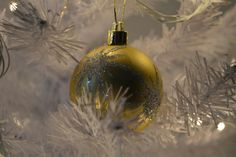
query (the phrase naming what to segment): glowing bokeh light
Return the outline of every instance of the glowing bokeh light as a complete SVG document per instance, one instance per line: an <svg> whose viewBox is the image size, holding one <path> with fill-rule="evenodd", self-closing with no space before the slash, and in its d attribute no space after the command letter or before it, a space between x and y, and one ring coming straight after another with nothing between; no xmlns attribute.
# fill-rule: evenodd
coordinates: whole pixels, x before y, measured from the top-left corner
<svg viewBox="0 0 236 157"><path fill-rule="evenodd" d="M19 5L15 2L11 2L9 8L11 12L12 10L12 12L16 10L17 9L17 5Z"/></svg>
<svg viewBox="0 0 236 157"><path fill-rule="evenodd" d="M224 122L220 122L219 124L218 122L217 129L219 131L223 131L225 128L225 123Z"/></svg>

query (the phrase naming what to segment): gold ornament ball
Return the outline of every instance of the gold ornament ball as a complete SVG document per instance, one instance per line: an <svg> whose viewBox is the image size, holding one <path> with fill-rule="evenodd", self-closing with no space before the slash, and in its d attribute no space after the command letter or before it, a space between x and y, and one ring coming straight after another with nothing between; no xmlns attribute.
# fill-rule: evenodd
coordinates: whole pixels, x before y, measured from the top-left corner
<svg viewBox="0 0 236 157"><path fill-rule="evenodd" d="M112 94L116 95L121 88L123 93L127 88L128 92L124 95L127 99L124 105L122 116L122 119L127 120L133 119L132 123L129 123L127 127L136 131L140 131L147 127L154 119L160 105L162 96L163 95L162 80L160 74L152 61L143 53L136 49L125 45L121 46L117 45L113 46L103 46L92 51L86 55L75 69L71 79L70 88L70 96L72 101L76 103L78 97L82 96L84 90L91 93L97 109L100 109L105 116L107 109L108 102L102 101L105 97L109 97L108 89L111 89Z"/></svg>

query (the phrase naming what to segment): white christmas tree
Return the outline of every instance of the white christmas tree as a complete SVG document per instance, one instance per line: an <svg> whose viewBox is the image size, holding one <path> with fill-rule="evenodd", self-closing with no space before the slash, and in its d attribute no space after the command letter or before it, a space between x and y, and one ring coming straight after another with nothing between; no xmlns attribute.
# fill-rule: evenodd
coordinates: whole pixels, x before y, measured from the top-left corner
<svg viewBox="0 0 236 157"><path fill-rule="evenodd" d="M152 59L161 72L164 85L164 97L154 122L142 132L136 132L129 129L124 121L120 121L119 116L123 109L126 100L122 94L112 97L106 115L101 121L95 113L95 105L87 92L78 98L78 104L71 104L69 96L69 81L74 68L86 54L90 50L106 43L106 34L113 21L113 1L107 0L9 0L3 0L0 12L0 157L42 157L115 156L201 156L205 152L213 156L233 156L235 141L229 138L235 138L236 104L236 15L236 6L234 1L218 0L201 0L175 1L179 6L178 12L172 15L162 12L169 12L165 9L158 10L164 6L173 5L173 1L131 0L127 2L126 25L137 22L150 22L152 30L141 28L145 33L136 32L134 28L126 27L131 35L130 45L141 49Z"/></svg>

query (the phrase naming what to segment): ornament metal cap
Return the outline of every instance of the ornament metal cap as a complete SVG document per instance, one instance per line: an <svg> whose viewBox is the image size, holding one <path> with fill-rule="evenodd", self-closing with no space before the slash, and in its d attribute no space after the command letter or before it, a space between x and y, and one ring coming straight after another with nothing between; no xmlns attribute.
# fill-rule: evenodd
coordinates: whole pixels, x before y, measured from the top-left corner
<svg viewBox="0 0 236 157"><path fill-rule="evenodd" d="M128 32L124 31L124 26L123 22L121 22L119 21L118 23L114 22L112 28L108 33L108 45L127 45L127 37L128 39L127 33Z"/></svg>

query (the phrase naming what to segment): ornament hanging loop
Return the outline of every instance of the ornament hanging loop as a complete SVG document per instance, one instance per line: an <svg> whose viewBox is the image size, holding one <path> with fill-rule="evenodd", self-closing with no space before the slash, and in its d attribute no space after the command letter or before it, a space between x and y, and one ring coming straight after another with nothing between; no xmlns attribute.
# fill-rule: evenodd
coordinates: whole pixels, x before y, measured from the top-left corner
<svg viewBox="0 0 236 157"><path fill-rule="evenodd" d="M116 0L114 0L114 16L115 22L113 24L112 28L108 33L108 45L127 45L127 32L124 31L124 19L126 4L127 0L123 0L123 4L121 20L118 20L117 15L117 9Z"/></svg>
<svg viewBox="0 0 236 157"><path fill-rule="evenodd" d="M126 8L127 0L123 0L122 12L121 19L122 20L118 20L117 14L118 16L117 7L117 0L114 0L114 16L115 22L118 26L120 22L121 23L124 23L125 10Z"/></svg>

